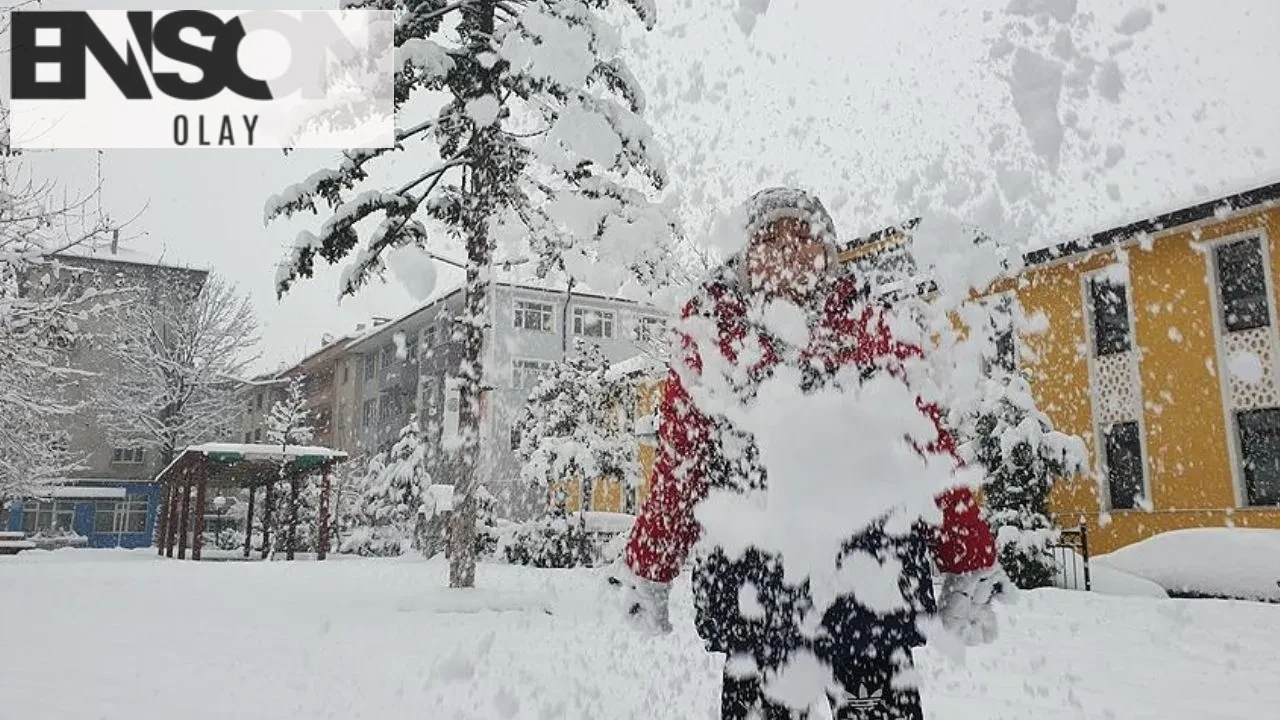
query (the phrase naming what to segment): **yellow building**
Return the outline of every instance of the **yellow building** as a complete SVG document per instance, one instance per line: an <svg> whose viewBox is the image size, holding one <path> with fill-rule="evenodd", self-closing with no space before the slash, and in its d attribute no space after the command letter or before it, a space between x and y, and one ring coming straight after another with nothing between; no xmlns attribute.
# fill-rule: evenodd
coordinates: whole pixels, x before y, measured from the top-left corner
<svg viewBox="0 0 1280 720"><path fill-rule="evenodd" d="M1051 497L1052 510L1061 526L1089 523L1091 548L1100 554L1168 530L1227 525L1280 528L1280 376L1275 275L1280 272L1280 187L1278 183L1027 254L1021 276L998 283L987 296L1015 293L1028 316L1041 311L1048 320L1048 332L1005 340L1011 355L1030 376L1034 396L1059 430L1082 437L1089 449L1091 474L1058 484ZM910 234L910 225L872 237L877 249L899 245ZM852 264L868 245L841 257Z"/></svg>

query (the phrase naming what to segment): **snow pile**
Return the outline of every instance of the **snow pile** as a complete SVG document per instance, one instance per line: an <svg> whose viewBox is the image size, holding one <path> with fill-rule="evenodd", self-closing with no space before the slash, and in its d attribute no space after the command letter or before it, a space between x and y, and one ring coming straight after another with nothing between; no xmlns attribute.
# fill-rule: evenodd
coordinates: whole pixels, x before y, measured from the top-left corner
<svg viewBox="0 0 1280 720"><path fill-rule="evenodd" d="M1280 530L1241 528L1197 528L1166 532L1095 558L1095 565L1112 568L1152 581L1170 592L1280 602Z"/></svg>
<svg viewBox="0 0 1280 720"><path fill-rule="evenodd" d="M1094 561L1089 567L1089 588L1093 592L1105 595L1138 597L1167 598L1169 594L1156 583ZM1073 590L1081 590L1086 587L1084 558L1073 550L1057 550L1055 554L1056 572L1053 585L1058 588Z"/></svg>
<svg viewBox="0 0 1280 720"><path fill-rule="evenodd" d="M5 664L4 687L34 690L6 694L3 717L78 720L125 717L137 720L226 720L230 718L389 720L424 717L523 720L570 718L702 720L717 717L723 656L706 652L693 630L689 584L681 582L672 591L673 634L655 638L635 633L601 607L599 572L535 570L482 563L474 590L450 590L442 560L354 558L320 563L193 563L159 559L147 549L31 551L0 559L0 632L9 648L22 648L22 661ZM1271 717L1280 703L1275 651L1280 645L1280 607L1253 603L1174 602L1047 590L1025 594L1017 605L1002 609L1002 634L996 645L969 649L969 663L957 667L931 646L916 652L926 713L931 720L1158 718L1164 720ZM1165 682L1151 682L1153 667Z"/></svg>

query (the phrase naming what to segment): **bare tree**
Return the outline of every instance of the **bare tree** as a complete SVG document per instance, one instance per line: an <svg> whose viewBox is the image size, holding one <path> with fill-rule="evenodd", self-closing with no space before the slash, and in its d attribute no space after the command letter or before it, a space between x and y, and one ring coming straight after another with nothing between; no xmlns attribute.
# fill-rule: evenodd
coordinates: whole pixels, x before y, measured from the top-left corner
<svg viewBox="0 0 1280 720"><path fill-rule="evenodd" d="M76 270L60 262L56 254L101 241L122 227L94 208L102 183L97 183L89 193L73 198L59 192L52 183L37 181L21 155L0 151L0 500L26 494L75 468L78 459L69 455L65 438L60 431L63 419L83 407L69 386L89 373L69 367L67 350L81 339L83 326L94 315L112 306L112 294L80 281ZM7 128L7 112L2 117Z"/></svg>
<svg viewBox="0 0 1280 720"><path fill-rule="evenodd" d="M99 413L113 440L143 444L156 449L163 465L170 463L177 448L193 443L216 439L221 428L228 426L240 407L234 388L236 379L244 376L256 358L258 324L248 298L216 276L209 276L199 288L168 287L159 293L136 290L131 302L119 309L103 346L112 366L99 398Z"/></svg>

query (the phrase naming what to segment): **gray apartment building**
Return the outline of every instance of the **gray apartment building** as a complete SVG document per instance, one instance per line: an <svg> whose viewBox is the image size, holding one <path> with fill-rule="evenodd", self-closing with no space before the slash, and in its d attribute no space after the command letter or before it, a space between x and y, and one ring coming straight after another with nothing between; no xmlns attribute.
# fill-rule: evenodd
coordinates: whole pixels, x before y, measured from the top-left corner
<svg viewBox="0 0 1280 720"><path fill-rule="evenodd" d="M481 440L487 465L482 472L491 491L500 501L505 514L518 519L539 513L546 498L520 484L512 427L537 379L572 350L575 337L599 346L612 363L622 361L640 354L646 340L660 331L667 319L659 309L629 300L520 283L495 283L491 290L491 334L486 361L490 393L486 398ZM440 449L442 441L458 431L457 374L461 358L461 340L454 336L454 320L463 310L463 293L460 288L430 301L400 318L373 327L346 345L348 372L360 379L353 407L356 416L339 446L350 453L377 452L390 448L414 411L420 409L423 429L428 438L428 461L433 483L453 485L457 479L457 468Z"/></svg>

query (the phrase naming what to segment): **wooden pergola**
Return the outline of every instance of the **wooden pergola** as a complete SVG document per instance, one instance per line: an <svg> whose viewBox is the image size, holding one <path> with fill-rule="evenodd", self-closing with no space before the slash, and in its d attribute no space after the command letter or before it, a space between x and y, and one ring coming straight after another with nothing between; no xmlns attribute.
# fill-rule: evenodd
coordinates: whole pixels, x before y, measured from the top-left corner
<svg viewBox="0 0 1280 720"><path fill-rule="evenodd" d="M158 521L158 554L173 558L176 547L179 559L186 559L188 531L192 527L191 560L201 560L203 539L205 498L209 488L249 489L243 557L250 557L255 496L258 488L266 488L262 521L263 537L262 558L267 558L272 521L273 490L277 482L289 481L291 497L285 548L287 559L294 560L298 519L298 497L302 479L320 473L321 485L318 513L317 560L325 560L329 538L330 469L348 458L345 452L314 446L287 446L258 444L211 443L186 447L157 477L164 500Z"/></svg>

